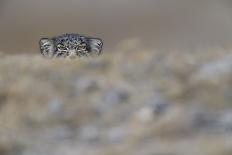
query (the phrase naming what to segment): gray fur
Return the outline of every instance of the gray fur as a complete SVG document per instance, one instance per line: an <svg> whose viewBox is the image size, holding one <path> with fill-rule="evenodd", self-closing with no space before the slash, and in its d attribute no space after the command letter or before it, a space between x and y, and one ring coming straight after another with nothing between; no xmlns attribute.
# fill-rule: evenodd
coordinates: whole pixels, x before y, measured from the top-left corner
<svg viewBox="0 0 232 155"><path fill-rule="evenodd" d="M40 45L41 54L45 57L50 58L73 58L87 56L100 55L102 50L103 43L101 39L95 38L87 37L77 34L65 34L57 37L54 37L50 39L48 38L42 38L39 43Z"/></svg>

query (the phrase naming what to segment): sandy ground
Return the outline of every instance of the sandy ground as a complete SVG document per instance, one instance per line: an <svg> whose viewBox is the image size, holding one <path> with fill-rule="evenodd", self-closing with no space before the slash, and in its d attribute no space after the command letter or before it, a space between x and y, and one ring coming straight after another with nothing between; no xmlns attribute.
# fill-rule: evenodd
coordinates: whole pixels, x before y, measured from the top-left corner
<svg viewBox="0 0 232 155"><path fill-rule="evenodd" d="M232 54L230 50L219 49L199 51L182 51L174 50L170 51L148 50L140 49L138 40L128 40L120 45L114 52L103 51L103 55L96 58L86 58L74 60L53 60L45 59L38 54L34 55L25 54L9 56L1 53L0 63L0 155L115 155L123 154L132 155L232 155L232 72Z"/></svg>

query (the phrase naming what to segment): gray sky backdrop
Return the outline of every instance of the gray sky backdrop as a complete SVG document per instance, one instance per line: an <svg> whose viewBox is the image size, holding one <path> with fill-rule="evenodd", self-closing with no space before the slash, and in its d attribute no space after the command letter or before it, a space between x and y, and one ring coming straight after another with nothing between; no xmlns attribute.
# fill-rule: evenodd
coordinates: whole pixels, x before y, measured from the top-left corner
<svg viewBox="0 0 232 155"><path fill-rule="evenodd" d="M105 45L105 49L112 49L117 47L118 43L126 39L133 38L138 38L142 40L142 45L149 47L160 48L173 48L182 47L189 48L212 47L228 47L232 42L232 0L0 0L0 50L8 53L29 52L34 52L38 50L38 40L42 37L48 37L68 32L73 32L103 38Z"/></svg>

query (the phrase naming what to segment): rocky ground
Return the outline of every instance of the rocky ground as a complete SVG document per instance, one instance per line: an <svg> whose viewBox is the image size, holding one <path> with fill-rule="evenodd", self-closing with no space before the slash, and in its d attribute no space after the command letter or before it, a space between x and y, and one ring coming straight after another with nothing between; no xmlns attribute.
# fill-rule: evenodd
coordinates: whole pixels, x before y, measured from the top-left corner
<svg viewBox="0 0 232 155"><path fill-rule="evenodd" d="M104 51L102 56L95 58L86 58L74 60L50 60L42 58L39 54L35 55L22 54L9 56L1 53L0 60L0 155L121 155L232 155L232 51L223 49L209 49L190 51L166 50L148 50L140 49L137 40L131 40L122 44L113 52Z"/></svg>

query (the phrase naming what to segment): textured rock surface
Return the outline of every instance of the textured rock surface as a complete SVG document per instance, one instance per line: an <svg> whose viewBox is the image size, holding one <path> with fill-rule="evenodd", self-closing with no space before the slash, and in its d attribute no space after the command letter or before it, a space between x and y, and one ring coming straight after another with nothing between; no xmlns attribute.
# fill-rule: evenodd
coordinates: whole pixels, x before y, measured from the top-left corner
<svg viewBox="0 0 232 155"><path fill-rule="evenodd" d="M138 48L135 41L128 41L115 51L108 54L106 50L103 55L97 58L92 58L72 60L47 60L38 55L17 55L0 57L0 155L6 155L116 155L120 154L147 155L228 155L232 153L232 52L228 50L189 51L169 51L143 50Z"/></svg>

